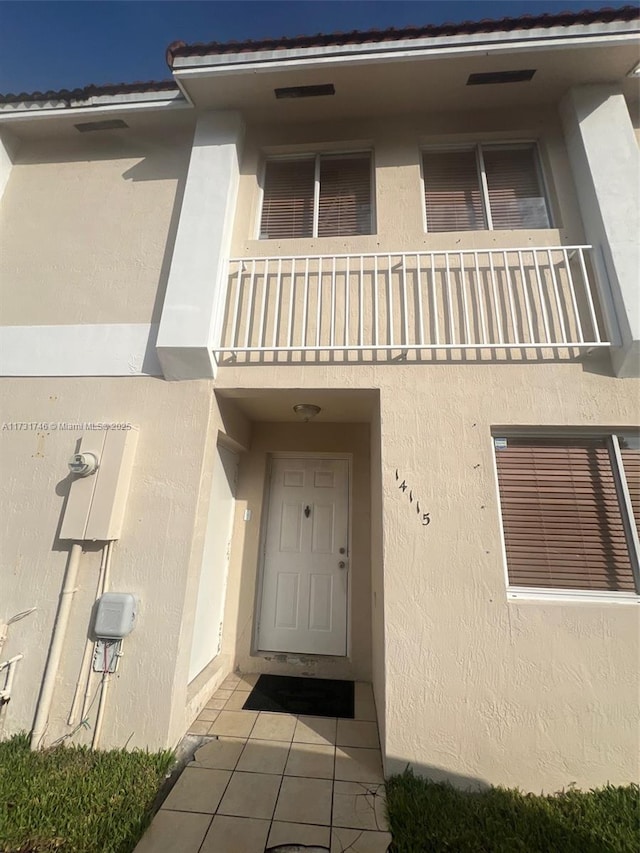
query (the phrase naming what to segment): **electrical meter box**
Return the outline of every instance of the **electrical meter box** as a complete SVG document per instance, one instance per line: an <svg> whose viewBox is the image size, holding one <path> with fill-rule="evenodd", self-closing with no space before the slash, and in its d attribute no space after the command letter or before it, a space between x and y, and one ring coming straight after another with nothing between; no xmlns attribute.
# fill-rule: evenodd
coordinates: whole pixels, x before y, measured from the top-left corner
<svg viewBox="0 0 640 853"><path fill-rule="evenodd" d="M121 639L130 634L134 626L137 608L136 598L132 594L111 592L103 594L98 601L94 630L95 635L100 638L115 639Z"/></svg>

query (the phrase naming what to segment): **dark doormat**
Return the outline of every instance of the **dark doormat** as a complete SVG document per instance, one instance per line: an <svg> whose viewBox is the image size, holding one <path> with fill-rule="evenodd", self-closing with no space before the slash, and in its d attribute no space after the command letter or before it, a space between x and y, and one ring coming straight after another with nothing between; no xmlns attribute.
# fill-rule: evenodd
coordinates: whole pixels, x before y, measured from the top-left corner
<svg viewBox="0 0 640 853"><path fill-rule="evenodd" d="M354 718L354 682L349 681L268 675L261 675L243 707L246 710L278 712L299 715L330 717Z"/></svg>

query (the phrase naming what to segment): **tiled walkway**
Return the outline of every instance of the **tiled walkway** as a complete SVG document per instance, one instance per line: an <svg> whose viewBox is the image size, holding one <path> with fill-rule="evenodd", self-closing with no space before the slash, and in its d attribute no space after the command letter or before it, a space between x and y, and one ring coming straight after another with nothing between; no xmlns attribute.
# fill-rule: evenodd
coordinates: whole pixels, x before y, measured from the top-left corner
<svg viewBox="0 0 640 853"><path fill-rule="evenodd" d="M356 683L354 720L245 711L241 709L258 676L229 676L190 729L190 733L217 736L197 750L194 761L188 764L134 853L264 853L267 849L288 844L315 845L335 853L385 853L391 840L386 825L382 768L374 702L370 684Z"/></svg>

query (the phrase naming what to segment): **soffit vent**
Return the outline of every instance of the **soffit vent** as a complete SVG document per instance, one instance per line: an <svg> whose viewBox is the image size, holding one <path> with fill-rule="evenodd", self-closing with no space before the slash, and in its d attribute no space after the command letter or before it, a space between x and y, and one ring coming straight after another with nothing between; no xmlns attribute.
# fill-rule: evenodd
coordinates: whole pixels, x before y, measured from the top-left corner
<svg viewBox="0 0 640 853"><path fill-rule="evenodd" d="M533 77L536 71L535 69L519 69L521 70L501 71L497 72L477 73L469 75L466 85L487 85L524 82L530 81Z"/></svg>
<svg viewBox="0 0 640 853"><path fill-rule="evenodd" d="M278 99L304 98L311 97L326 96L335 94L335 89L333 84L321 84L315 85L300 86L279 88L274 89L275 97Z"/></svg>
<svg viewBox="0 0 640 853"><path fill-rule="evenodd" d="M126 122L120 119L109 119L105 120L76 124L74 125L77 130L82 133L116 129L127 128L129 127Z"/></svg>

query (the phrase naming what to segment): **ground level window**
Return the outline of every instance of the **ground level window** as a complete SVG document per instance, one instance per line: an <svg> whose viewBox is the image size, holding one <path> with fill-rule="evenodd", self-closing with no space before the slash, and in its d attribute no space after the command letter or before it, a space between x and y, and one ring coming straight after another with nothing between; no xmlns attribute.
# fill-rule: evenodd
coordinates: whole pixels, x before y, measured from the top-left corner
<svg viewBox="0 0 640 853"><path fill-rule="evenodd" d="M638 434L624 434L593 437L494 437L494 443L509 584L510 589L517 588L633 594L638 592L638 525L640 521L640 442Z"/></svg>
<svg viewBox="0 0 640 853"><path fill-rule="evenodd" d="M373 233L372 214L372 165L370 152L302 156L294 158L268 159L265 165L262 208L260 222L260 239L281 239L361 235Z"/></svg>
<svg viewBox="0 0 640 853"><path fill-rule="evenodd" d="M473 230L505 230L550 228L550 221L536 145L521 144L480 145L442 149L428 149L423 152L423 169L427 232Z"/></svg>

